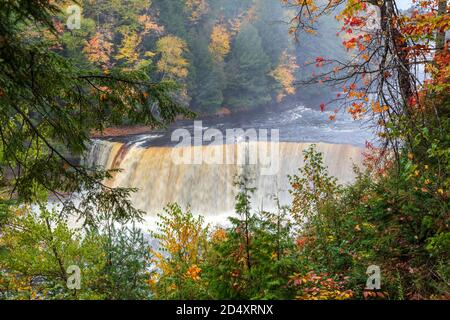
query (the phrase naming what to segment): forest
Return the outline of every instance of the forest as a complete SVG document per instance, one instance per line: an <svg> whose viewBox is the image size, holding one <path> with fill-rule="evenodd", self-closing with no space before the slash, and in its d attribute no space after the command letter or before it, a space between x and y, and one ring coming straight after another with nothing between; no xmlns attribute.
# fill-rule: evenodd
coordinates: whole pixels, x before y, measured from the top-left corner
<svg viewBox="0 0 450 320"><path fill-rule="evenodd" d="M296 93L295 80L301 77L298 70L298 64L306 61L328 45L334 46L336 56L345 55L345 50L333 41L334 34L326 31L339 24L328 17L321 21L322 43L319 47L313 46L311 37L302 42L302 46L295 46L288 32L289 26L287 22L293 13L277 1L255 1L251 0L237 1L190 1L178 0L168 1L150 1L83 1L83 24L81 28L73 31L62 30L62 54L88 65L104 69L119 68L148 70L155 82L170 78L179 85L177 99L198 113L226 113L264 106L274 102L281 102L285 97ZM305 47L316 47L306 53ZM316 92L308 88L311 96Z"/></svg>
<svg viewBox="0 0 450 320"><path fill-rule="evenodd" d="M446 0L415 0L404 10L393 0L28 0L0 0L0 300L450 300L450 190L450 52L449 48L450 8ZM224 118L279 108L302 102L320 115L326 115L327 127L338 123L343 112L356 121L362 120L373 130L376 140L366 142L361 166L354 165L354 181L345 184L333 175L317 145L320 141L313 141L300 155L303 165L288 177L291 202L285 206L273 195L277 208L272 211L259 209L251 203L256 190L246 175L232 177L236 191L233 201L234 211L225 223L215 224L205 221L216 212L196 212L177 203L168 203L158 214L151 230L141 228L148 214L131 200L138 188L109 185L123 167L87 166L83 159L90 150L95 132L140 126L156 129L166 128L175 123L205 117ZM180 191L180 189L148 189L148 197ZM125 149L119 149L117 158L124 157Z"/></svg>

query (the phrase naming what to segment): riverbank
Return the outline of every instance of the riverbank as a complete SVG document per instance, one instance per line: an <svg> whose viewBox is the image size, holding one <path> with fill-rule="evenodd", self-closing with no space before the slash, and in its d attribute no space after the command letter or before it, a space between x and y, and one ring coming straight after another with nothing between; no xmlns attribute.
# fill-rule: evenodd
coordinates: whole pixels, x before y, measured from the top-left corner
<svg viewBox="0 0 450 320"><path fill-rule="evenodd" d="M105 128L102 132L96 131L92 131L90 136L94 139L99 138L120 137L134 135L150 133L155 128L151 126L139 126L133 125L133 126L111 127Z"/></svg>
<svg viewBox="0 0 450 320"><path fill-rule="evenodd" d="M246 118L250 116L272 111L277 111L279 112L288 110L294 107L296 105L290 100L289 103L285 102L280 104L263 106L253 109L240 109L233 112L226 108L221 108L215 113L209 114L205 113L201 114L197 114L196 120L213 121L216 119L228 119L233 122L233 119ZM102 132L96 131L92 131L90 135L92 139L111 138L117 138L136 135L147 134L159 129L153 126L137 125L128 125L130 126L112 127L105 128ZM179 116L172 125L175 126L177 122L188 120Z"/></svg>

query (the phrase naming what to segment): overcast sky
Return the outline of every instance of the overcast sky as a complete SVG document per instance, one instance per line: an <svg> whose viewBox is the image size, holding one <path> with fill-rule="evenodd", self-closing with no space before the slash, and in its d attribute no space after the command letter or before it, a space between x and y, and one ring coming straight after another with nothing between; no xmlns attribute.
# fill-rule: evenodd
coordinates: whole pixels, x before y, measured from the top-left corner
<svg viewBox="0 0 450 320"><path fill-rule="evenodd" d="M396 3L398 8L401 9L408 9L412 4L412 0L395 0Z"/></svg>

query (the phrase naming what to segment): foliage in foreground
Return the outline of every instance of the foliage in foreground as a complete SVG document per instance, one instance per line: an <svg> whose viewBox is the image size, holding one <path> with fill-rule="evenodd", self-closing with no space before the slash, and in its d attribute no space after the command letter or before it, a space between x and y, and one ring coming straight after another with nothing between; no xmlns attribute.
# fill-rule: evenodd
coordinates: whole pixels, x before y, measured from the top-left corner
<svg viewBox="0 0 450 320"><path fill-rule="evenodd" d="M447 299L449 295L449 270L450 234L448 224L448 196L440 186L446 177L436 175L436 168L432 164L422 165L423 169L418 175L417 165L405 154L399 167L388 168L382 176L369 171L359 172L356 182L349 186L339 186L333 178L328 176L321 155L312 147L305 152L305 167L300 170L300 175L291 177L294 204L289 212L282 208L275 214L264 212L252 213L250 207L250 190L244 185L236 200L236 211L238 217L230 218L230 227L216 229L210 234L208 244L198 251L194 265L185 260L187 270L195 267L195 276L186 273L179 285L161 290L156 287L155 293L160 298L207 299L364 299L378 298L391 299ZM366 290L367 267L377 265L381 270L381 290ZM170 215L166 217L168 224L174 226L175 230L167 230L167 234L174 234L182 225L179 220L190 221L191 213L181 214L177 206L177 224L170 223ZM174 255L158 258L171 260L183 255L179 252ZM162 272L159 279L172 278L174 274Z"/></svg>
<svg viewBox="0 0 450 320"><path fill-rule="evenodd" d="M0 299L145 299L151 296L146 283L148 276L149 252L148 243L139 229L133 225L129 227L116 223L112 220L104 220L97 226L74 228L74 221L41 207L39 214L29 208L11 208L3 212L4 218L0 223L1 236L0 241ZM81 287L69 289L70 283L75 283L71 266L77 266L81 272Z"/></svg>
<svg viewBox="0 0 450 320"><path fill-rule="evenodd" d="M190 211L185 212L176 204L169 205L161 216L158 229L151 235L159 244L151 246L135 228L116 227L111 216L106 215L92 226L86 225L79 230L68 227L67 219L42 209L40 216L25 209L13 210L1 220L1 252L0 267L2 271L0 290L1 298L50 299L143 299L152 297L159 299L365 299L377 298L392 299L448 299L450 236L448 225L448 196L440 186L443 176L437 176L433 164L413 164L414 160L406 154L398 167L393 166L380 175L369 170L359 173L354 185L342 186L326 174L322 156L312 147L305 151L305 165L297 175L291 177L293 204L291 208L281 207L274 213L252 211L250 204L252 190L245 181L239 184L240 190L236 199L236 216L229 219L229 226L212 228L205 225L202 217L194 217ZM83 270L81 290L67 290L67 266L76 264ZM366 290L367 269L372 264L381 268L381 290Z"/></svg>
<svg viewBox="0 0 450 320"><path fill-rule="evenodd" d="M173 120L176 114L185 112L171 99L172 83L151 83L144 67L126 71L82 68L54 52L42 33L57 34L50 18L58 11L53 5L36 1L19 1L20 7L9 1L1 11L0 28L3 35L0 44L0 119L1 123L0 164L0 299L144 299L153 296L162 299L240 298L245 299L337 299L360 298L416 299L449 297L449 258L450 246L448 193L450 165L448 76L448 46L443 43L432 62L431 81L420 91L413 92L400 66L409 65L398 46L421 33L430 39L432 33L417 29L386 39L384 31L378 34L385 45L376 48L395 48L384 52L401 52L397 57L403 62L390 64L391 74L378 62L381 83L402 89L390 97L395 105L390 107L374 101L372 108L384 128L380 135L393 148L393 157L388 151L374 149L367 157L367 171L359 172L356 182L349 186L340 186L324 169L321 155L310 149L305 154L306 165L291 180L294 200L291 209L281 208L275 213L253 212L250 207L251 188L244 182L236 201L237 217L230 219L230 226L209 232L202 220L174 205L168 207L159 229L154 235L160 242L159 250L150 247L138 230L123 225L139 219L142 213L132 208L126 189L110 190L98 184L108 173L97 172L92 175L66 158L64 154L79 155L85 150L90 129L121 123L124 117L151 123ZM78 208L69 205L60 215L42 208L39 215L25 206L27 202L47 199L43 191L77 191L84 187L90 191ZM382 288L376 292L365 290L367 266L376 264L381 268ZM70 265L78 265L82 271L81 289L68 289ZM346 90L348 96L369 102L353 82ZM368 19L354 19L354 12L346 10L347 24L359 26ZM436 29L433 15L413 17ZM80 229L69 228L69 218L74 216L83 223ZM364 51L370 47L356 46L356 39L345 42L347 47ZM448 29L448 16L438 12L438 22ZM362 104L356 102L351 110L355 116L363 112ZM259 54L254 62L262 68L265 56ZM357 1L351 1L359 11L366 9ZM392 5L392 1L381 1L381 9ZM38 26L37 35L30 34L30 26ZM376 98L385 98L386 91L381 90ZM316 64L322 68L324 58L319 57ZM257 33L248 29L246 38ZM19 200L22 206L15 205L11 198ZM154 106L159 106L159 113L153 114ZM386 19L396 24L399 19ZM248 51L242 42L241 51ZM394 79L391 85L385 78ZM360 37L370 42L371 37ZM383 119L387 112L389 121Z"/></svg>

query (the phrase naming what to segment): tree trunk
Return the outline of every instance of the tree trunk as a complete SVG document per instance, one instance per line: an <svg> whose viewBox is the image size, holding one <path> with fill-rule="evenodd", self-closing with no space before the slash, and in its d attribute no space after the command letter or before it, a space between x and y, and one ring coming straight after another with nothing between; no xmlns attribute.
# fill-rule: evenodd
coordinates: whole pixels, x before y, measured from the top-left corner
<svg viewBox="0 0 450 320"><path fill-rule="evenodd" d="M436 35L436 53L437 53L445 48L445 31L438 31ZM440 0L438 6L438 16L444 16L446 13L447 5L447 1L445 0Z"/></svg>
<svg viewBox="0 0 450 320"><path fill-rule="evenodd" d="M396 9L393 0L385 0L380 8L381 16L381 27L386 38L386 45L390 46L393 54L396 56L398 65L397 69L398 77L399 91L404 103L404 112L408 114L408 101L413 95L413 85L410 70L410 64L407 55L407 44L399 29L392 22L397 16Z"/></svg>

